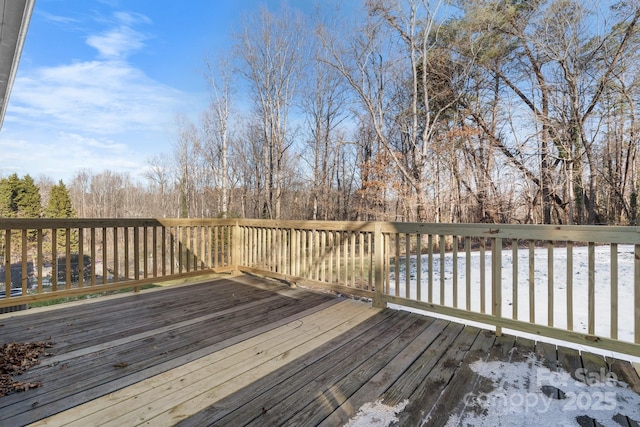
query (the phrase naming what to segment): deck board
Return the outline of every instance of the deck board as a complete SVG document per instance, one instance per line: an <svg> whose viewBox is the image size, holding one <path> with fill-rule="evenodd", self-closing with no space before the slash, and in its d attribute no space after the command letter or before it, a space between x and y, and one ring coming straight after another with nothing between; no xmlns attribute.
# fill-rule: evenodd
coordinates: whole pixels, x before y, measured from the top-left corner
<svg viewBox="0 0 640 427"><path fill-rule="evenodd" d="M0 425L179 425L183 427L207 425L313 425L336 426L345 424L363 405L378 401L385 405L405 407L398 415L398 425L445 425L451 416L463 420L480 409L464 398L495 390L495 383L471 369L473 362L530 363L533 357L540 366L569 371L584 368L590 372L611 371L634 391L640 392L640 379L630 363L539 342L507 336L445 320L402 311L373 309L370 303L299 288L295 289L250 275L146 291L136 294L0 315L0 342L54 340L53 355L16 379L23 381L41 381L42 387L0 398ZM639 421L619 414L630 425Z"/></svg>
<svg viewBox="0 0 640 427"><path fill-rule="evenodd" d="M347 352L348 357L339 364L324 363L316 368L316 377L278 404L275 398L264 407L267 411L247 425L316 425L329 415L357 390L365 384L378 372L387 365L392 358L411 342L417 338L432 322L414 315L397 318L392 328L377 336L373 342L369 342L357 349Z"/></svg>
<svg viewBox="0 0 640 427"><path fill-rule="evenodd" d="M389 330L396 328L390 318L395 316L403 318L409 317L409 313L400 313L386 310L350 330L342 336L329 342L304 358L300 358L284 368L255 382L252 386L209 407L181 423L182 427L189 426L208 425L214 423L233 425L242 425L250 422L266 410L270 410L279 402L299 393L300 389L311 383L320 375L326 372L335 372L337 367L346 366L349 358L363 347L372 348L373 336L383 337Z"/></svg>

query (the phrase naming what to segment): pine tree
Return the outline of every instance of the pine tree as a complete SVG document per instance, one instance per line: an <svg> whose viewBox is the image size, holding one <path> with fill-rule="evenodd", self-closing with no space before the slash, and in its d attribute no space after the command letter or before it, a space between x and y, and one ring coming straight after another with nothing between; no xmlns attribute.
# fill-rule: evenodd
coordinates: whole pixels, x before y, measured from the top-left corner
<svg viewBox="0 0 640 427"><path fill-rule="evenodd" d="M14 173L8 177L0 180L0 216L7 218L39 218L42 210L40 193L32 178L28 175L21 179Z"/></svg>
<svg viewBox="0 0 640 427"><path fill-rule="evenodd" d="M39 190L34 181L28 174L23 179L19 181L15 200L19 218L39 218L42 212L41 197Z"/></svg>
<svg viewBox="0 0 640 427"><path fill-rule="evenodd" d="M76 217L69 193L64 183L61 179L58 184L51 187L48 203L44 210L44 216L48 218L72 218ZM66 253L66 243L67 237L65 229L56 229L56 243L58 280L65 280L66 274L66 255L59 256ZM71 253L70 258L72 265L71 273L73 281L77 280L79 272L79 258L78 254L79 242L77 230L72 229L69 237Z"/></svg>
<svg viewBox="0 0 640 427"><path fill-rule="evenodd" d="M32 178L28 175L21 179L14 173L8 177L0 180L0 217L11 218L39 218L42 212L41 199L39 189L35 184ZM21 254L23 242L22 237L22 231L18 230L14 230L11 234L11 250L12 254ZM16 264L12 262L12 269L16 268L12 276L12 286L20 286L22 279L20 264L26 260L21 260ZM37 230L27 230L27 241L26 245L29 252L33 253L37 239ZM0 237L0 248L4 255L5 245L5 236L3 233ZM16 261L15 258L10 261Z"/></svg>
<svg viewBox="0 0 640 427"><path fill-rule="evenodd" d="M68 190L61 179L59 183L51 188L48 203L44 211L45 217L50 218L72 218L77 217L71 201Z"/></svg>

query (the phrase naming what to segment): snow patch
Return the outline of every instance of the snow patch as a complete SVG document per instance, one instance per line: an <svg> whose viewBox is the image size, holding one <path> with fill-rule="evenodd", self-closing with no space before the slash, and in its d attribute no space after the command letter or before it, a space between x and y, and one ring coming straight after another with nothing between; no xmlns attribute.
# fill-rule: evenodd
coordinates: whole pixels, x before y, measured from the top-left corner
<svg viewBox="0 0 640 427"><path fill-rule="evenodd" d="M365 403L359 410L355 417L349 420L345 427L384 427L388 426L392 423L400 421L398 420L397 415L402 412L409 402L408 400L398 403L395 407L384 405L380 399L378 401Z"/></svg>
<svg viewBox="0 0 640 427"><path fill-rule="evenodd" d="M490 380L495 388L491 392L467 394L463 400L464 410L462 414L451 416L447 423L447 427L458 426L523 426L532 425L575 426L577 417L589 417L606 426L620 426L613 418L623 416L640 422L640 396L628 388L627 384L619 380L611 373L593 374L583 382L577 380L564 370L552 371L532 354L523 362L477 361L470 365L471 369L480 376ZM543 387L557 389L565 393L560 399L549 396L542 391ZM577 372L577 377L585 377L584 372Z"/></svg>

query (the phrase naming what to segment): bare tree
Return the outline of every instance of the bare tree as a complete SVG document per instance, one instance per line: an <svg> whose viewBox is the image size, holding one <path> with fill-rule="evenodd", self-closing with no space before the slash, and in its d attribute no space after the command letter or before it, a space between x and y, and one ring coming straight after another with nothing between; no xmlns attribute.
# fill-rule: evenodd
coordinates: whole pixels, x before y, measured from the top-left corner
<svg viewBox="0 0 640 427"><path fill-rule="evenodd" d="M298 87L306 60L305 27L302 16L285 7L279 17L274 15L262 7L257 14L249 17L242 32L238 36L237 54L243 61L241 72L250 85L261 127L266 177L267 202L264 207L264 215L270 218L280 218L286 155L293 141L289 119L289 115Z"/></svg>
<svg viewBox="0 0 640 427"><path fill-rule="evenodd" d="M232 72L229 63L224 60L220 60L214 65L207 59L206 64L206 78L209 84L210 92L210 108L203 114L202 123L204 137L198 147L205 159L209 163L216 187L220 189L219 204L222 217L226 217L229 210L229 170L228 159L229 155L230 119L234 90L232 84Z"/></svg>
<svg viewBox="0 0 640 427"><path fill-rule="evenodd" d="M403 2L388 0L371 0L366 2L369 19L346 44L341 42L344 38L344 33L340 31L340 37L331 36L327 30L322 33L323 42L331 55L331 64L342 73L370 118L377 137L406 183L415 191L417 220L424 221L428 220L427 205L429 161L438 153L434 149L434 142L447 112L456 105L456 92L447 89L463 78L464 70L457 69L452 59L440 56L437 33L440 23L439 12L443 1L414 0ZM441 203L437 203L434 220L441 221Z"/></svg>
<svg viewBox="0 0 640 427"><path fill-rule="evenodd" d="M196 174L194 169L197 167L196 154L196 148L199 144L198 139L198 131L195 125L184 116L179 116L176 118L177 138L174 148L174 160L175 164L177 185L179 194L179 217L184 218L190 217L194 210L195 198L194 188L196 183Z"/></svg>
<svg viewBox="0 0 640 427"><path fill-rule="evenodd" d="M621 7L617 22L594 24L598 18L586 3L572 0L538 1L507 6L500 0L481 2L465 0L457 2L464 11L463 25L456 26L461 31L469 31L466 46L460 46L458 50L496 78L503 89L504 103L509 99L520 103L519 110L529 112L529 124L524 121L516 126L520 133L530 132L539 161L537 169L518 161L517 152L510 150L504 136L491 131L481 112L472 113L477 125L487 133L489 141L505 155L507 159L539 187L542 204L542 222L549 223L555 220L596 222L598 165L594 150L598 135L600 118L596 116L604 94L608 90L625 55L630 51L629 46L636 33L640 10L636 4Z"/></svg>
<svg viewBox="0 0 640 427"><path fill-rule="evenodd" d="M170 207L173 203L174 207L176 202L172 202L172 196L173 178L172 174L171 161L166 154L159 154L151 157L147 162L150 167L145 174L150 183L149 189L153 193L156 207L152 207L151 210L156 215L163 217L171 216L170 211Z"/></svg>
<svg viewBox="0 0 640 427"><path fill-rule="evenodd" d="M311 219L335 219L337 214L334 201L335 178L337 171L337 163L342 147L344 136L340 127L348 117L347 102L343 78L335 68L328 65L326 57L326 51L317 45L317 39L313 39L308 48L313 52L313 58L309 65L308 78L302 92L301 103L308 131L307 145L309 149L304 152L303 158L310 165L312 174L311 205Z"/></svg>

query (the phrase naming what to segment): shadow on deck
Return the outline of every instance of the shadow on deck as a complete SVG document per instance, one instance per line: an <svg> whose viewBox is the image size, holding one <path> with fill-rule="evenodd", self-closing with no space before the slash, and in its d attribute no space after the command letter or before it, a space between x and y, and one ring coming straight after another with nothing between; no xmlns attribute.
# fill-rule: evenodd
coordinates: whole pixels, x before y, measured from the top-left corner
<svg viewBox="0 0 640 427"><path fill-rule="evenodd" d="M0 344L15 342L53 341L52 354L15 380L42 383L41 387L0 397L0 425L163 425L202 426L342 425L356 416L361 425L462 425L528 425L556 425L565 421L570 425L637 425L640 420L640 379L630 363L509 336L497 337L490 331L402 311L373 309L368 303L302 289L291 289L271 281L241 276L71 304L0 315Z"/></svg>

